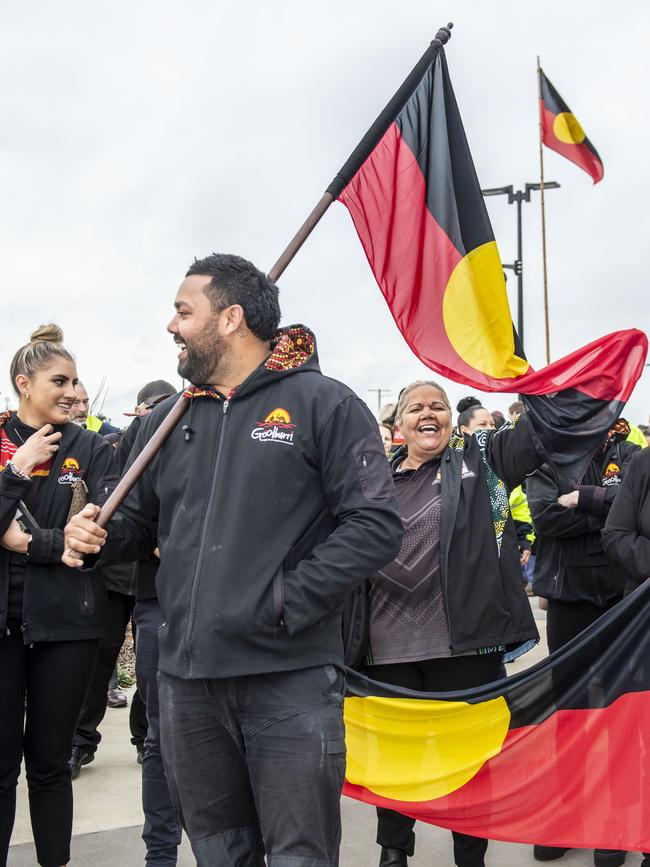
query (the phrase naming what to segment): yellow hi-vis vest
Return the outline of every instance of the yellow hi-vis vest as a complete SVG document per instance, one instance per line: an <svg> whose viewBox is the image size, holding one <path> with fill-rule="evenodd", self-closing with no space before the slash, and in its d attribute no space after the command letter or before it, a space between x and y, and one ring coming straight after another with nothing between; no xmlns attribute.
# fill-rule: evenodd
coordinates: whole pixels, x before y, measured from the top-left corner
<svg viewBox="0 0 650 867"><path fill-rule="evenodd" d="M521 485L512 490L509 499L510 508L513 520L523 522L532 525L532 518L527 499ZM526 537L532 544L535 540L535 534L531 531Z"/></svg>
<svg viewBox="0 0 650 867"><path fill-rule="evenodd" d="M86 425L87 429L98 433L103 423L103 421L99 418L94 416L88 415Z"/></svg>
<svg viewBox="0 0 650 867"><path fill-rule="evenodd" d="M630 433L627 438L627 441L631 442L636 445L640 446L642 448L646 448L648 444L643 433L639 427L628 422L630 429Z"/></svg>

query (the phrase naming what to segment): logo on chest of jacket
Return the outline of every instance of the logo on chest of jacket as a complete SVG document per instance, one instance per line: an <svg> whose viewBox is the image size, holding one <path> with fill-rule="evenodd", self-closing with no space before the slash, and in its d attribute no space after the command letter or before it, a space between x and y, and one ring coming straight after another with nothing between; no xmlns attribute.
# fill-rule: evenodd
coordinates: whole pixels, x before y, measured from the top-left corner
<svg viewBox="0 0 650 867"><path fill-rule="evenodd" d="M78 481L83 480L84 472L80 467L79 463L74 457L69 457L64 460L59 474L58 483L64 485L71 485Z"/></svg>
<svg viewBox="0 0 650 867"><path fill-rule="evenodd" d="M292 423L291 416L288 411L279 407L267 414L264 420L257 423L257 426L251 431L251 438L263 442L272 442L294 446L294 436L296 425Z"/></svg>
<svg viewBox="0 0 650 867"><path fill-rule="evenodd" d="M604 477L602 481L602 486L611 486L620 484L622 480L620 475L621 469L617 463L611 462L606 466Z"/></svg>
<svg viewBox="0 0 650 867"><path fill-rule="evenodd" d="M476 473L468 468L464 460L462 464L461 478L462 480L472 478L476 478Z"/></svg>

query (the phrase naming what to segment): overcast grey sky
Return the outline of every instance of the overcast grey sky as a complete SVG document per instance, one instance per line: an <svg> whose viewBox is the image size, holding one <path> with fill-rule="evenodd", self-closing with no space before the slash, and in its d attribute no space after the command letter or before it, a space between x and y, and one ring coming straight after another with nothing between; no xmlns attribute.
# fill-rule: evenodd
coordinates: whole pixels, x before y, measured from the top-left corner
<svg viewBox="0 0 650 867"><path fill-rule="evenodd" d="M563 185L546 196L553 359L615 329L650 326L646 254L650 241L649 115L647 109L650 6L642 0L526 3L516 0L394 3L383 0L230 3L154 0L101 4L64 0L56 4L11 4L2 2L0 178L3 194L0 237L0 286L4 337L0 351L0 409L10 391L8 368L12 353L38 324L54 320L61 325L91 394L105 375L111 388L104 409L120 425L142 383L161 376L177 383L175 349L165 330L175 292L189 262L214 250L241 254L268 270L359 139L443 23L456 23L446 56L481 184L485 187L539 180L535 56L578 118L605 162L605 179L595 188L588 175L555 153L545 151L546 177ZM348 383L375 409L371 387L398 388L428 373L403 342L375 283L346 209L335 203L280 282L284 323L302 321L316 332L323 371ZM533 365L543 367L544 347L539 199L524 208L526 350ZM515 208L500 197L487 202L503 261L513 261L515 249ZM644 376L630 402L628 414L634 421L648 421L650 376ZM488 407L506 409L509 396L486 397ZM454 403L468 389L450 383Z"/></svg>

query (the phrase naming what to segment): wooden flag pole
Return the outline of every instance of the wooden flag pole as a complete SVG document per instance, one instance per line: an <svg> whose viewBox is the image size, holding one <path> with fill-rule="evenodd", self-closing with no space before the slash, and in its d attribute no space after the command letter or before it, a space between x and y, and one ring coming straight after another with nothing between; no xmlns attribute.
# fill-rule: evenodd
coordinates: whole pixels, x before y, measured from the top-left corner
<svg viewBox="0 0 650 867"><path fill-rule="evenodd" d="M441 48L449 41L453 24L449 24L439 30L424 54L362 139L298 231L271 269L268 275L273 281L277 281L309 236L332 203L351 179L381 139L415 88ZM116 487L100 511L97 522L101 527L106 527L117 510L189 407L190 398L181 396Z"/></svg>
<svg viewBox="0 0 650 867"><path fill-rule="evenodd" d="M543 265L543 281L545 328L546 356L546 365L550 364L550 328L548 294L547 252L546 241L544 174L543 147L542 104L541 74L540 59L537 55L538 104L539 102L539 139L540 173L541 215L542 239Z"/></svg>

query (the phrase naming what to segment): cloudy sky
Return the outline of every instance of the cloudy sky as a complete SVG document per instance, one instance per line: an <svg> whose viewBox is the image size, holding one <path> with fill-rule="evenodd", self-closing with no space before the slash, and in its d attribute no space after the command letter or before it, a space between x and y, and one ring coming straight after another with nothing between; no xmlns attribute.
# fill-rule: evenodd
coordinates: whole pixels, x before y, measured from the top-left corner
<svg viewBox="0 0 650 867"><path fill-rule="evenodd" d="M293 1L239 3L155 0L101 4L63 0L56 4L3 4L0 67L2 73L0 155L0 292L4 338L0 351L0 409L11 394L8 371L11 354L40 322L59 322L91 394L106 376L109 390L104 409L119 424L142 383L161 376L175 382L175 350L165 330L176 288L192 258L216 251L240 253L268 270L359 139L442 25L453 19L455 27L446 55L482 186L523 185L539 179L535 57L539 53L546 72L583 125L605 163L605 179L595 188L586 174L553 152L546 151L546 177L563 185L547 195L552 359L616 329L650 326L646 249L650 243L650 189L647 43L650 36L650 5L640 0L613 5L597 0L535 4L512 0L433 2L366 0L317 4ZM316 331L323 371L348 383L376 410L372 388L388 388L394 397L404 383L427 374L402 340L373 279L346 209L335 203L280 282L284 323L303 321ZM539 201L524 206L525 320L527 355L536 367L545 363ZM515 208L499 197L487 201L503 261L513 261L515 250ZM645 375L629 404L629 417L646 422L650 408L650 375ZM486 397L489 408L506 408L509 396ZM467 393L465 387L449 384L453 401Z"/></svg>

